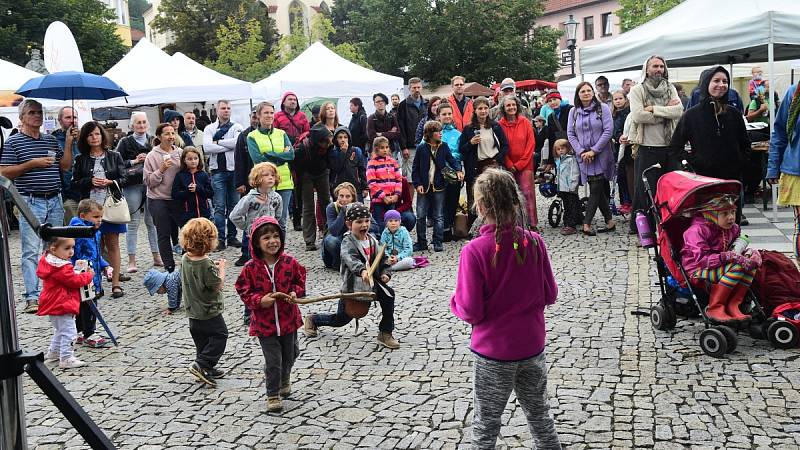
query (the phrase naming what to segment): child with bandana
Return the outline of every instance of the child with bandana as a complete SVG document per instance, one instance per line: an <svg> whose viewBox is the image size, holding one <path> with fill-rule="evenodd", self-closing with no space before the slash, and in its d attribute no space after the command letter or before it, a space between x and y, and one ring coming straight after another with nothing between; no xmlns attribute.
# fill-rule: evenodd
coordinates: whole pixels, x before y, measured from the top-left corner
<svg viewBox="0 0 800 450"><path fill-rule="evenodd" d="M693 218L690 226L684 233L684 246L681 251L681 258L684 268L694 282L706 282L711 284L709 303L706 309L706 315L712 320L719 323L739 322L749 320L749 316L741 312L740 308L757 269L761 264L761 257L758 251L750 249L741 254L733 250L732 246L740 234L740 228L735 222L737 207L733 196L724 195L713 198L706 203L700 213Z"/></svg>
<svg viewBox="0 0 800 450"><path fill-rule="evenodd" d="M400 345L392 334L394 327L394 291L386 285L390 279L390 266L385 252L381 255L378 267L370 280L369 269L378 256L379 241L369 233L371 218L370 210L360 202L348 205L346 215L346 224L350 231L345 233L341 245L341 266L340 271L343 281L341 292L346 293L374 291L382 312L382 319L379 325L378 343L390 349L397 349ZM352 317L347 314L345 301L340 299L336 313L330 314L309 314L304 317L304 332L307 337L315 337L319 326L342 327L351 321Z"/></svg>

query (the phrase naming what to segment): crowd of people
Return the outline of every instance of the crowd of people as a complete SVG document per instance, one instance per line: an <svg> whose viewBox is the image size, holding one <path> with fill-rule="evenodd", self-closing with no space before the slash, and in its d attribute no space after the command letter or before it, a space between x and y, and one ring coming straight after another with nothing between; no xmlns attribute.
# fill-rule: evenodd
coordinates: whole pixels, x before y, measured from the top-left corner
<svg viewBox="0 0 800 450"><path fill-rule="evenodd" d="M563 235L611 233L617 229L610 205L612 182L618 185L622 211L647 209L647 199L640 176L645 169L660 162L662 173L679 168L685 158L699 175L742 179L751 148L744 117L761 122L771 103L764 99L764 80L754 72L747 111L730 86L730 75L721 65L704 71L695 97L684 99L669 79L666 59L653 55L643 65L642 83L625 82L622 89L611 93L606 77L578 84L571 105L554 89L532 102L516 94L514 80L502 80L497 99L464 96L464 77L453 76L451 96L424 98L421 79L410 78L408 97L373 95L374 113L367 115L360 97L350 100L350 124L340 124L334 103L324 103L310 121L293 92L285 92L278 105L262 101L251 111L249 126L232 122L229 101L216 102L216 119L200 130L194 114L166 110L163 123L150 124L142 111L131 114L131 131L114 148L102 125L91 120L78 128L72 108L62 108L57 118L61 127L51 135L41 133L42 105L31 99L20 104L20 132L8 139L0 161L2 174L11 179L41 222L94 227L95 237L79 239L56 238L44 245L26 222L20 221L25 310L49 316L55 331L47 356L67 369L85 364L74 356L73 341L95 348L108 345L104 337L96 336L92 304L105 295L103 278L110 282L113 299L126 295L121 284L140 268L136 258L138 226L144 221L154 268L143 279L150 295L167 294L167 315L184 307L198 355L188 370L207 385L215 386L229 331L222 316L227 261L210 259L211 252L241 247L236 266L244 266L234 286L244 305L244 320L264 351L268 411L282 410L281 399L291 395L291 368L298 355L298 330L313 338L321 327L342 327L357 315L357 305L342 298L335 313L301 315L297 300L305 296L307 270L284 250L288 231L302 232L306 251L318 251L323 265L342 273L342 294L372 293L383 311L377 341L390 350L401 347L394 334L395 293L388 285L394 272L415 267L414 253L428 251L428 227L433 251L441 252L445 243L468 236L458 225L459 217L476 228L459 259L457 286L451 302L452 313L473 326L471 348L475 354L475 444L483 447L495 442L503 409L512 389L516 391L538 445L556 449L559 441L547 408L543 310L557 299L556 283L539 229L536 201L537 168L555 172L556 188L565 205ZM794 205L800 227L800 145L794 132L800 96L792 87L779 109L766 177L781 181L781 203ZM109 212L124 198L130 218L119 220ZM119 234L125 234L129 261L123 270ZM582 211L577 188L588 185L589 201ZM92 282L94 293L81 301L79 288ZM605 226L595 230L592 223L599 208ZM525 288L500 280L525 280ZM466 210L462 212L462 192L465 188ZM530 284L530 273L542 277Z"/></svg>

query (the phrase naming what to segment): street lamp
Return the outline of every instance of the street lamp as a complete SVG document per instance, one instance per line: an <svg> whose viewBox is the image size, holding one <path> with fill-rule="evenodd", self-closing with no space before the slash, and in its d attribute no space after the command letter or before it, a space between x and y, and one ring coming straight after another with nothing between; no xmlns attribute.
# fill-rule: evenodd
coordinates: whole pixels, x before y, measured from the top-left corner
<svg viewBox="0 0 800 450"><path fill-rule="evenodd" d="M563 23L566 33L567 40L566 40L568 49L570 50L571 74L575 77L575 56L577 28L579 24L574 18L572 14L570 14L568 20Z"/></svg>

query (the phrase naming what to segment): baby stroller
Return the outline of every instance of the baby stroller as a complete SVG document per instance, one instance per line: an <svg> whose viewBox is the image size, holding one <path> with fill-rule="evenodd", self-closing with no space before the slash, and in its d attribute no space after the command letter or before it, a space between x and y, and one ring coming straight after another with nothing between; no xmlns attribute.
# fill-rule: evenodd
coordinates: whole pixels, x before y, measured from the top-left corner
<svg viewBox="0 0 800 450"><path fill-rule="evenodd" d="M737 333L731 326L712 323L705 314L708 298L703 286L693 284L681 263L680 251L683 246L683 235L690 225L692 218L709 199L720 194L739 196L741 185L737 180L724 180L701 176L685 171L675 171L664 174L657 182L657 193L654 198L647 173L662 166L657 164L645 170L642 176L645 188L651 200L650 211L657 226L657 245L653 245L661 293L659 301L650 308L650 319L653 327L659 330L669 330L675 327L678 315L689 318L701 317L705 327L698 338L702 352L714 357L719 357L734 350L737 346ZM744 303L749 305L751 315L750 332L754 337L768 335L769 322L755 296L750 292Z"/></svg>
<svg viewBox="0 0 800 450"><path fill-rule="evenodd" d="M537 178L539 178L539 190L541 195L546 198L554 198L548 209L548 222L553 229L558 227L563 216L564 208L562 200L557 196L558 190L556 183L555 176L551 171L547 171L541 170L541 173L537 174ZM579 202L581 214L585 213L588 201L588 197L582 197Z"/></svg>

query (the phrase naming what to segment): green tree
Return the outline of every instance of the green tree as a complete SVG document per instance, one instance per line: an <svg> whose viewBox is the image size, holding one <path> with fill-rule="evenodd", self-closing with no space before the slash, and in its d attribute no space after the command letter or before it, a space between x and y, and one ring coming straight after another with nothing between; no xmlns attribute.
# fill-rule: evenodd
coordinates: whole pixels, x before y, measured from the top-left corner
<svg viewBox="0 0 800 450"><path fill-rule="evenodd" d="M277 38L274 22L268 15L267 7L262 2L247 0L163 0L159 8L159 14L152 24L153 28L160 33L169 33L175 40L167 47L168 52L182 52L191 58L200 61L216 61L219 56L217 49L219 45L218 29L227 23L229 16L236 16L241 27L253 18L260 26L261 41L265 44L262 57L266 58ZM234 13L244 8L245 13L242 17Z"/></svg>
<svg viewBox="0 0 800 450"><path fill-rule="evenodd" d="M682 2L684 0L619 0L620 8L615 13L620 20L620 28L623 33L639 26L657 17Z"/></svg>
<svg viewBox="0 0 800 450"><path fill-rule="evenodd" d="M519 79L536 78L551 79L558 66L556 46L560 31L547 27L536 26L536 19L543 13L542 0L488 0L477 2L469 0L366 0L347 0L343 3L337 2L331 14L341 27L336 36L351 36L355 45L362 49L366 58L376 69L386 73L402 76L414 75L435 83L448 83L452 75L460 74L471 80L488 83L507 76ZM340 7L354 6L357 12L346 17Z"/></svg>
<svg viewBox="0 0 800 450"><path fill-rule="evenodd" d="M151 5L146 0L129 0L129 13L131 28L137 29L143 32L145 31L144 21L143 14Z"/></svg>
<svg viewBox="0 0 800 450"><path fill-rule="evenodd" d="M46 28L54 21L62 21L69 27L73 34L81 54L85 71L93 73L103 73L120 59L127 50L120 37L116 34L115 15L103 1L95 0L0 0L0 10L3 18L0 22L0 58L7 60L19 65L25 65L29 59L28 48L42 48Z"/></svg>
<svg viewBox="0 0 800 450"><path fill-rule="evenodd" d="M320 42L344 58L368 68L373 68L367 62L362 52L358 46L350 43L333 44L331 40L335 31L330 18L323 14L317 14L313 17L310 29L307 36L300 18L296 20L291 33L280 38L275 50L270 56L267 62L272 72L279 70L294 59L314 42Z"/></svg>
<svg viewBox="0 0 800 450"><path fill-rule="evenodd" d="M268 75L271 71L269 63L263 59L263 55L266 45L261 38L261 27L257 20L252 18L242 23L243 18L246 14L244 8L240 7L238 14L228 17L225 24L221 25L217 31L218 44L215 50L219 56L216 61L206 60L205 65L213 69L231 76L249 81L257 81Z"/></svg>

